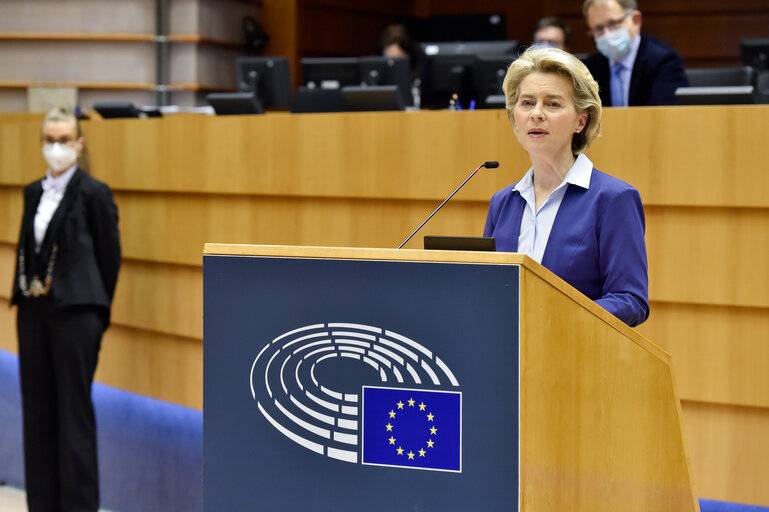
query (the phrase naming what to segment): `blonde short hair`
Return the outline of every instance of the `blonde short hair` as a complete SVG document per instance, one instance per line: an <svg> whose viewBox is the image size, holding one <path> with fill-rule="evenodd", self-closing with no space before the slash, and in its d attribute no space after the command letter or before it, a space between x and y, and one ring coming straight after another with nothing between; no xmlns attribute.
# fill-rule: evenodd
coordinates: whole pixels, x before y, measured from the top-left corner
<svg viewBox="0 0 769 512"><path fill-rule="evenodd" d="M601 126L602 109L598 85L585 65L578 59L569 53L556 48L535 46L530 48L511 64L504 79L503 86L508 114L511 115L519 97L520 85L524 78L532 73L555 73L568 79L573 84L572 93L575 109L578 114L587 114L586 125L582 131L573 135L572 144L572 152L576 155L585 151L600 136Z"/></svg>
<svg viewBox="0 0 769 512"><path fill-rule="evenodd" d="M65 122L72 123L75 128L76 135L78 139L84 138L84 134L80 123L74 111L68 108L62 107L54 107L47 112L41 126L41 132L45 125L52 122ZM84 143L78 158L78 166L86 172L90 172L90 157L87 147Z"/></svg>

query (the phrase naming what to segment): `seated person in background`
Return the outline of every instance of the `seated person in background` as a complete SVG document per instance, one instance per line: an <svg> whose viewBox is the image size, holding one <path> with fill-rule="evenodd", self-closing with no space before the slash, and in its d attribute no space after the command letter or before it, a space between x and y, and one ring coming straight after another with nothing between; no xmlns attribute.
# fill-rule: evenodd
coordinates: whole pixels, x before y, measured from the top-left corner
<svg viewBox="0 0 769 512"><path fill-rule="evenodd" d="M408 34L404 26L399 24L388 26L383 32L380 39L380 44L381 54L386 57L409 57L411 65L412 71L416 70L419 54L419 49L417 44Z"/></svg>
<svg viewBox="0 0 769 512"><path fill-rule="evenodd" d="M584 62L598 83L601 99L605 106L676 105L675 88L688 86L683 60L675 49L647 34L641 34L642 15L635 0L584 0L583 12L589 28L589 33L593 38L599 52L588 56Z"/></svg>
<svg viewBox="0 0 769 512"><path fill-rule="evenodd" d="M570 51L570 28L556 17L546 17L539 20L536 26L533 36L533 44L538 45L549 46L561 49L568 52Z"/></svg>
<svg viewBox="0 0 769 512"><path fill-rule="evenodd" d="M647 320L649 313L644 211L638 191L626 183L597 170L584 152L600 134L602 109L597 86L585 65L574 56L559 49L534 46L510 65L503 83L508 115L519 143L529 154L532 166L520 181L495 193L490 202L484 235L496 238L497 250L526 253L628 325L635 326Z"/></svg>

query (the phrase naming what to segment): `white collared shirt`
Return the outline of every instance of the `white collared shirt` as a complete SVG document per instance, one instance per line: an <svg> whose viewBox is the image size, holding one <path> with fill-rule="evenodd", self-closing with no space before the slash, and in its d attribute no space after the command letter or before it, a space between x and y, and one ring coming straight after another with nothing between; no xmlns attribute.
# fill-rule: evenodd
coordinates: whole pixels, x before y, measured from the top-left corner
<svg viewBox="0 0 769 512"><path fill-rule="evenodd" d="M77 169L77 165L73 165L63 173L55 177L52 176L50 169L47 172L42 184L43 188L43 192L39 202L34 221L35 251L39 253L49 224L65 193L68 184Z"/></svg>
<svg viewBox="0 0 769 512"><path fill-rule="evenodd" d="M554 189L537 212L533 180L533 168L529 169L525 176L513 187L522 197L526 203L522 217L518 242L518 252L526 254L539 263L541 263L555 218L569 183L587 189L589 186L593 167L593 163L584 154L580 154L577 158L559 186Z"/></svg>
<svg viewBox="0 0 769 512"><path fill-rule="evenodd" d="M636 59L639 47L640 47L641 35L639 34L633 42L629 52L624 58L618 61L610 61L610 68L613 68L614 64L619 63L624 67L620 73L622 80L624 104L625 106L629 106L629 89L633 66ZM614 79L614 74L610 73L610 81Z"/></svg>

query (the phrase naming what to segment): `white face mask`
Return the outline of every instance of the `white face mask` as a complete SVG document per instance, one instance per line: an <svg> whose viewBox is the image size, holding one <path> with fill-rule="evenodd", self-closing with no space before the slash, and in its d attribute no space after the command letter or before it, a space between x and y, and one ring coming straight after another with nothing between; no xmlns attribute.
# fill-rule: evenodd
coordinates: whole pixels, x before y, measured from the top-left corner
<svg viewBox="0 0 769 512"><path fill-rule="evenodd" d="M595 40L598 51L610 60L615 62L620 60L626 56L630 50L632 45L632 38L626 28L619 28L619 29L605 33Z"/></svg>
<svg viewBox="0 0 769 512"><path fill-rule="evenodd" d="M44 144L42 151L45 160L53 171L63 171L70 167L77 161L78 153L76 149L71 146L57 142L50 144Z"/></svg>

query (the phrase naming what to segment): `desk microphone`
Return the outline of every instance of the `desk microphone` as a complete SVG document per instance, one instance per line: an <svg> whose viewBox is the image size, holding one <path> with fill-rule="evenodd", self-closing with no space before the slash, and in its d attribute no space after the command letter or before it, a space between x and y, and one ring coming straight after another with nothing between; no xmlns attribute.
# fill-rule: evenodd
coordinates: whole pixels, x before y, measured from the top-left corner
<svg viewBox="0 0 769 512"><path fill-rule="evenodd" d="M480 165L444 200L420 225L398 246L398 249L402 248L437 212L472 178L481 168L493 169L499 167L499 163L496 161L487 161Z"/></svg>

